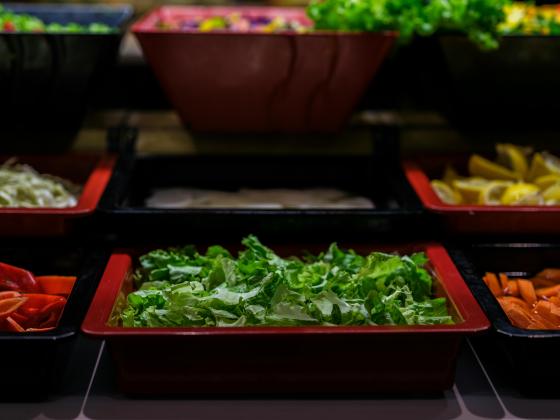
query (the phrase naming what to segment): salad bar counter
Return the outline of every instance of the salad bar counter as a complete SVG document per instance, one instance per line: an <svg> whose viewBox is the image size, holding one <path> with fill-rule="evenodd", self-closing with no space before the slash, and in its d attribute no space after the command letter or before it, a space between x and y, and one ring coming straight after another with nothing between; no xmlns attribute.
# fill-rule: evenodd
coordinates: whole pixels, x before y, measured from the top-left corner
<svg viewBox="0 0 560 420"><path fill-rule="evenodd" d="M560 166L555 123L536 123L552 111L534 99L542 81L552 97L560 85L553 77L555 39L560 33L560 10L555 6L484 0L356 0L312 0L307 7L161 5L140 17L128 6L0 5L0 89L3 93L0 159L0 353L5 359L0 387L0 418L183 418L194 419L357 418L498 418L559 418L560 281ZM508 84L520 87L515 101L503 92L501 83L486 83L506 66ZM529 80L530 71L540 72L542 80ZM111 116L108 123L98 124L99 115ZM419 113L413 125L406 122L412 113ZM511 44L519 42L520 50L513 54Z"/></svg>

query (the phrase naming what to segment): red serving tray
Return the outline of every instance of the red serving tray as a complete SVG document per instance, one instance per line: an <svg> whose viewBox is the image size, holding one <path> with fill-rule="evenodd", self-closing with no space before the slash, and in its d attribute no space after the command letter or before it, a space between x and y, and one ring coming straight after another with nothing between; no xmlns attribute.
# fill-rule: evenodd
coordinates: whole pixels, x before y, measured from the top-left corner
<svg viewBox="0 0 560 420"><path fill-rule="evenodd" d="M178 20L184 17L200 17L231 14L235 12L259 16L280 16L309 24L304 8L242 7L165 6L156 8L133 25L132 30L138 39L147 59L170 101L178 112L184 124L197 131L216 132L306 132L313 131L330 132L342 129L380 65L389 52L396 37L395 32L372 33L321 31L304 34L293 32L270 33L221 31L201 32L194 30L162 30L154 27L159 18Z"/></svg>
<svg viewBox="0 0 560 420"><path fill-rule="evenodd" d="M415 250L424 250L430 259L435 277L436 295L448 297L450 311L456 320L457 324L431 326L275 327L122 328L106 326L118 296L122 298L132 290L133 263L130 254L113 254L82 326L84 334L107 340L116 367L118 384L123 392L133 394L256 394L264 393L291 394L303 393L432 392L450 388L453 384L456 360L461 340L464 336L488 329L489 323L443 247L434 243L409 247L392 247L382 249L409 253ZM299 255L303 249L315 251L326 247L279 247L273 247L283 255ZM360 245L351 247L359 252L367 252L381 247Z"/></svg>
<svg viewBox="0 0 560 420"><path fill-rule="evenodd" d="M445 227L449 232L479 234L560 234L560 206L514 206L452 205L442 202L433 190L430 184L430 179L441 177L444 171L445 163L457 163L465 165L467 158L447 157L436 157L417 162L405 161L403 167L408 180L418 195L425 208L440 216Z"/></svg>
<svg viewBox="0 0 560 420"><path fill-rule="evenodd" d="M78 218L91 215L95 210L102 194L111 176L116 160L112 155L101 156L73 154L52 156L46 155L38 156L24 156L18 157L18 162L28 164L39 172L58 176L82 185L82 191L77 206L65 208L0 208L0 235L11 236L56 236L66 234L72 227L72 221ZM0 157L0 161L4 162L8 157Z"/></svg>

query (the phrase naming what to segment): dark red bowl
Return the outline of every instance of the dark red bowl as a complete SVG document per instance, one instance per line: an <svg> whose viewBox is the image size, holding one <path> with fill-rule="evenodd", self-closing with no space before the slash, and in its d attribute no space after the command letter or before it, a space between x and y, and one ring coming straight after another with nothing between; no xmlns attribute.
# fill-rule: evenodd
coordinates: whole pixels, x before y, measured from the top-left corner
<svg viewBox="0 0 560 420"><path fill-rule="evenodd" d="M52 156L46 155L38 156L24 156L18 157L18 162L28 164L41 173L46 173L64 178L82 186L82 191L76 206L65 208L0 208L0 234L7 236L24 236L31 235L38 236L63 235L70 230L75 219L92 215L111 176L116 160L114 156L75 155L70 154ZM0 162L4 162L8 157L0 157Z"/></svg>
<svg viewBox="0 0 560 420"><path fill-rule="evenodd" d="M342 128L393 44L396 35L392 33L362 33L317 31L310 33L283 32L271 33L221 31L217 32L181 31L158 30L156 23L161 18L176 20L182 17L226 15L236 12L261 16L278 16L309 23L304 8L243 7L211 7L165 6L155 9L133 25L132 30L137 37L148 61L172 104L177 110L184 124L197 131L226 132L332 132Z"/></svg>
<svg viewBox="0 0 560 420"><path fill-rule="evenodd" d="M476 234L543 234L560 234L560 206L510 206L498 205L494 206L484 205L453 205L442 202L431 187L430 180L440 178L444 171L445 163L454 163L465 164L468 158L444 157L438 157L416 162L409 161L403 162L403 169L408 180L416 192L425 208L440 216L446 230L450 232Z"/></svg>
<svg viewBox="0 0 560 420"><path fill-rule="evenodd" d="M435 295L447 297L449 310L456 321L454 325L419 326L267 327L127 328L107 325L115 305L131 291L133 263L130 253L112 256L82 327L84 333L107 341L116 366L118 382L122 391L133 394L196 394L301 393L426 392L443 390L452 386L457 355L462 337L485 330L490 325L443 247L435 244L407 247L392 247L383 249L406 253L423 249L430 259L435 281ZM325 247L309 246L285 247L273 247L282 255L298 255L304 250L314 251ZM351 246L358 252L366 253L380 246Z"/></svg>

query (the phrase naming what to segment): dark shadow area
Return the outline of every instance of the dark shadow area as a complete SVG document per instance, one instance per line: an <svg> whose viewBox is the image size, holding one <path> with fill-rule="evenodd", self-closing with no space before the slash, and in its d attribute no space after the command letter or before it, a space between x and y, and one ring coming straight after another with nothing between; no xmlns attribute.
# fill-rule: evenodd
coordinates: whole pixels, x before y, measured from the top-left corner
<svg viewBox="0 0 560 420"><path fill-rule="evenodd" d="M29 402L0 403L0 419L16 419L20 420L40 418L59 419L72 419L79 418L83 402L100 349L100 342L80 336L76 341L74 350L70 355L67 368L60 379L61 387L46 400Z"/></svg>
<svg viewBox="0 0 560 420"><path fill-rule="evenodd" d="M189 418L200 420L223 419L258 419L283 420L291 418L333 420L347 418L359 420L376 418L399 419L421 418L430 419L453 419L461 416L461 409L452 391L448 391L435 396L397 397L362 396L349 398L341 398L337 396L292 397L279 396L260 398L247 397L234 399L204 398L191 399L187 396L172 398L152 398L146 399L130 398L118 392L114 379L115 373L113 364L106 350L102 357L84 412L87 417L99 419L173 419Z"/></svg>
<svg viewBox="0 0 560 420"><path fill-rule="evenodd" d="M473 346L490 377L506 409L512 414L520 418L533 419L553 419L559 417L560 409L560 399L556 398L547 398L544 394L531 396L531 398L521 394L515 386L515 372L507 364L498 348L493 343L493 341L485 339L472 340ZM538 360L527 360L527 364L535 364L535 369L544 368L540 365Z"/></svg>
<svg viewBox="0 0 560 420"><path fill-rule="evenodd" d="M465 342L458 360L455 385L461 396L465 405L470 412L482 418L497 419L503 418L505 414L474 355Z"/></svg>

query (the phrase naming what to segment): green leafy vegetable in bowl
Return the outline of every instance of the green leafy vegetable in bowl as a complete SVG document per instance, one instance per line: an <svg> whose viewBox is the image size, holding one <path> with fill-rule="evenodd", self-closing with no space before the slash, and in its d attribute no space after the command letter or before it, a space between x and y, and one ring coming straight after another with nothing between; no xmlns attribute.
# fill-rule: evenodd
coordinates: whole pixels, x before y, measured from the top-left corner
<svg viewBox="0 0 560 420"><path fill-rule="evenodd" d="M203 256L193 246L164 250L156 250L140 257L141 267L134 273L138 290L129 294L121 315L122 325L126 327L255 326L350 325L414 325L453 324L445 298L432 298L432 277L424 267L428 260L423 253L401 256L377 252L362 257L351 250L340 250L334 242L327 251L316 256L281 258L270 249L262 245L255 236L250 236L241 241L245 247L236 258L222 246L211 246Z"/></svg>
<svg viewBox="0 0 560 420"><path fill-rule="evenodd" d="M505 20L504 6L510 4L510 0L312 0L308 8L308 15L315 23L315 29L370 31L394 30L399 32L402 40L407 41L415 35L428 36L440 31L445 32L457 32L466 34L475 42L483 48L491 49L497 47L499 34L498 25Z"/></svg>
<svg viewBox="0 0 560 420"><path fill-rule="evenodd" d="M65 24L57 23L45 23L38 17L23 13L16 13L6 8L0 3L0 31L7 32L41 32L54 33L84 33L99 34L115 32L117 29L102 23L95 22L87 25L81 25L77 23L69 23Z"/></svg>
<svg viewBox="0 0 560 420"><path fill-rule="evenodd" d="M73 207L77 205L80 188L70 182L51 175L40 174L28 165L18 164L13 158L0 166L0 207L21 208L58 208Z"/></svg>

